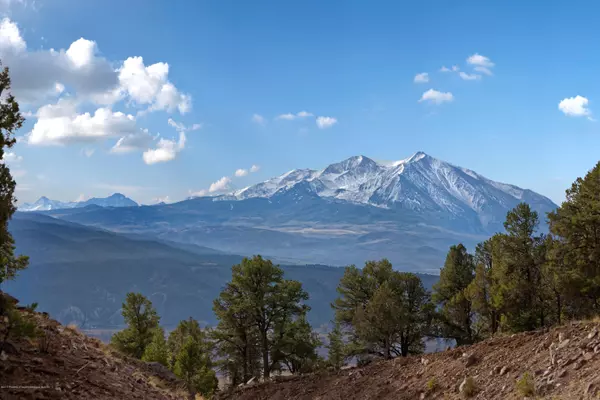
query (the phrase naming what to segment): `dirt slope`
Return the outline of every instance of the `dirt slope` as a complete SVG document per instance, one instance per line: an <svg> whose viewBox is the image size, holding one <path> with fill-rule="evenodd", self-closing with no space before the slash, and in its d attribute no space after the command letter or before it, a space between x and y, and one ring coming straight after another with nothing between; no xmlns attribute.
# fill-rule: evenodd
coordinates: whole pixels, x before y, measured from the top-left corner
<svg viewBox="0 0 600 400"><path fill-rule="evenodd" d="M546 331L540 331L490 339L472 346L463 347L425 356L376 362L362 368L355 368L334 373L277 379L273 382L251 385L236 389L233 393L222 393L219 399L267 399L274 400L303 399L342 400L357 399L459 399L469 397L458 389L466 377L471 377L476 391L470 398L479 399L525 399L525 394L517 389L516 382L528 371L535 383L535 395L528 398L561 399L600 399L600 324L595 322L580 322ZM551 359L551 352L554 356L554 365Z"/></svg>
<svg viewBox="0 0 600 400"><path fill-rule="evenodd" d="M181 384L173 374L156 363L146 363L119 355L96 339L85 336L75 329L65 327L41 314L21 311L25 314L32 315L40 329L44 331L49 339L47 352L38 340L23 339L11 340L0 354L0 399L99 399L186 399L185 393L180 389ZM0 321L0 336L5 330L4 321Z"/></svg>

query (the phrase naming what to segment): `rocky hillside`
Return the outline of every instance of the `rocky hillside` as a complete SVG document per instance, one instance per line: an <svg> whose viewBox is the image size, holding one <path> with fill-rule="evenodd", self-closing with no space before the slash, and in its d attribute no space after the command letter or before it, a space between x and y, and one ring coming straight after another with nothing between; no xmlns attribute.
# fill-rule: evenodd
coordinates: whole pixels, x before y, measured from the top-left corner
<svg viewBox="0 0 600 400"><path fill-rule="evenodd" d="M410 357L372 363L366 367L343 370L339 372L299 377L281 377L273 382L245 386L231 393L222 393L220 399L269 399L273 400L304 399L334 400L339 399L468 399L597 399L600 394L600 321L571 323L551 330L531 332L487 340L472 346L458 348L420 357Z"/></svg>
<svg viewBox="0 0 600 400"><path fill-rule="evenodd" d="M119 399L183 399L187 398L180 381L169 371L157 363L146 363L126 357L116 353L96 339L85 336L75 328L63 326L45 315L21 310L23 315L33 318L44 338L9 340L0 351L0 399ZM6 331L6 321L0 321L0 340Z"/></svg>

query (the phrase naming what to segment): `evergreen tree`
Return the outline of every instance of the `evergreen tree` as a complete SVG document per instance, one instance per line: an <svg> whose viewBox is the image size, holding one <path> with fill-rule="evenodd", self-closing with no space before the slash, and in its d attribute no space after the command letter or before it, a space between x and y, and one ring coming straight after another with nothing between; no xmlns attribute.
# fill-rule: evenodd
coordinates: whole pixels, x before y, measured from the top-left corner
<svg viewBox="0 0 600 400"><path fill-rule="evenodd" d="M210 354L212 351L212 345L206 332L202 330L198 322L194 319L190 317L189 319L180 321L176 328L170 333L167 341L168 359L168 365L170 369L174 369L175 358L185 344L188 338L191 337L201 345L203 353Z"/></svg>
<svg viewBox="0 0 600 400"><path fill-rule="evenodd" d="M128 293L122 307L122 314L128 327L114 334L111 339L111 343L119 350L138 359L142 357L147 347L152 340L154 331L158 328L160 319L150 301L140 293Z"/></svg>
<svg viewBox="0 0 600 400"><path fill-rule="evenodd" d="M335 370L339 370L344 366L346 358L346 353L345 346L341 329L339 323L335 323L332 331L328 335L328 345L326 346L328 350L328 362Z"/></svg>
<svg viewBox="0 0 600 400"><path fill-rule="evenodd" d="M500 311L494 299L494 293L496 285L493 279L493 272L494 260L499 259L500 245L501 235L494 235L493 237L477 245L474 258L475 266L476 264L474 278L468 288L468 295L471 300L473 311L478 314L475 323L476 329L481 335L488 336L493 336L498 331L500 323Z"/></svg>
<svg viewBox="0 0 600 400"><path fill-rule="evenodd" d="M225 333L220 329L236 327L228 317L239 313L241 318L242 330L235 334L251 334L250 326L257 334L262 355L262 363L263 377L268 378L272 369L276 366L279 360L272 360L272 350L276 347L274 342L280 335L273 334L276 328L281 331L285 330L284 325L294 320L305 313L309 308L301 302L308 300L308 294L302 289L302 285L298 281L285 280L281 268L272 264L271 260L266 260L259 256L255 256L251 259L245 258L241 264L232 267L232 280L228 284L215 303L215 310L220 321L227 321L218 329L217 335Z"/></svg>
<svg viewBox="0 0 600 400"><path fill-rule="evenodd" d="M475 271L475 263L473 257L462 244L450 247L444 266L441 270L439 282L434 285L433 302L438 305L440 310L437 314L437 318L440 332L439 333L442 337L456 340L457 345L472 344L478 337L477 329L474 325L475 316L470 295L467 289L474 279Z"/></svg>
<svg viewBox="0 0 600 400"><path fill-rule="evenodd" d="M305 315L301 315L294 321L290 322L286 321L275 329L274 335L277 340L274 340L273 359L274 363L278 361L285 365L292 374L309 372L313 371L319 362L319 357L317 353L317 348L322 344L317 335L313 331L311 326L306 319Z"/></svg>
<svg viewBox="0 0 600 400"><path fill-rule="evenodd" d="M433 309L427 292L423 287L421 280L414 274L393 271L391 264L386 259L378 262L371 261L366 264L362 271L353 266L347 267L338 287L339 296L332 305L336 311L336 320L344 326L351 334L349 346L349 355L363 356L368 353L386 358L420 352L423 348L422 340L428 329Z"/></svg>
<svg viewBox="0 0 600 400"><path fill-rule="evenodd" d="M545 260L544 235L534 236L538 226L538 215L525 203L521 203L508 213L504 225L507 233L501 236L501 258L494 268L494 278L498 285L495 295L497 302L503 310L504 325L508 330L517 331L532 330L546 325L547 319L547 294L542 283L542 273Z"/></svg>
<svg viewBox="0 0 600 400"><path fill-rule="evenodd" d="M548 214L551 232L556 238L553 261L564 268L563 273L565 300L569 314L575 317L586 317L600 313L600 162L582 178L578 178L566 192L566 201L556 210Z"/></svg>
<svg viewBox="0 0 600 400"><path fill-rule="evenodd" d="M165 338L164 331L161 327L157 327L159 328L154 329L151 342L149 344L146 348L142 357L142 360L148 362L157 362L165 366L168 366L168 351L167 344Z"/></svg>
<svg viewBox="0 0 600 400"><path fill-rule="evenodd" d="M18 272L28 266L28 256L15 256L15 242L8 228L9 221L16 210L14 193L16 184L6 163L0 162L0 290L3 281L14 279ZM10 92L11 82L8 68L5 67L0 73L0 160L3 160L6 150L11 148L16 143L15 132L22 127L24 119L21 115L18 103ZM4 315L9 304L3 304L5 298L0 296L0 315Z"/></svg>
<svg viewBox="0 0 600 400"><path fill-rule="evenodd" d="M215 373L211 368L210 355L204 352L204 345L190 335L186 339L184 344L179 350L175 358L174 373L185 382L188 391L191 399L194 399L197 392L205 396L210 395L216 391L218 387L218 381Z"/></svg>

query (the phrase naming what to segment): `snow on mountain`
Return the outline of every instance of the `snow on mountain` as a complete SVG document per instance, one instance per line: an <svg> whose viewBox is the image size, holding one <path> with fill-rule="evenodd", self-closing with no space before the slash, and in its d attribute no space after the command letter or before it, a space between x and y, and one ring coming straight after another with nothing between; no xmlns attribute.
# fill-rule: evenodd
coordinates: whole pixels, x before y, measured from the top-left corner
<svg viewBox="0 0 600 400"><path fill-rule="evenodd" d="M410 157L399 161L388 163L378 163L364 156L355 156L341 162L330 165L322 170L312 170L308 169L294 170L280 176L235 192L226 199L235 198L239 200L258 197L269 198L282 191L289 191L297 185L310 182L310 187L317 196L387 208L405 208L419 212L430 212L448 214L455 217L462 217L475 214L484 225L491 221L503 218L506 211L521 201L527 200L541 206L543 210L556 207L551 200L534 192L511 185L492 181L468 169L462 168L432 157L422 152L418 152Z"/></svg>
<svg viewBox="0 0 600 400"><path fill-rule="evenodd" d="M138 203L119 193L117 193L105 198L93 198L80 202L63 202L49 199L44 196L40 197L35 203L25 203L17 208L18 210L27 212L34 211L47 211L59 209L63 209L85 207L91 205L96 205L102 207L125 207L138 206Z"/></svg>

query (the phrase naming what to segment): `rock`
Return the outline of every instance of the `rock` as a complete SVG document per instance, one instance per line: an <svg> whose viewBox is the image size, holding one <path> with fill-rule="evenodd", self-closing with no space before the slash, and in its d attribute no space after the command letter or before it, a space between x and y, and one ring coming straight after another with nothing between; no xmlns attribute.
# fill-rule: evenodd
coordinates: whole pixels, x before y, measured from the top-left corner
<svg viewBox="0 0 600 400"><path fill-rule="evenodd" d="M574 370L578 370L585 364L585 360L579 360L574 364L573 368Z"/></svg>
<svg viewBox="0 0 600 400"><path fill-rule="evenodd" d="M248 385L253 383L256 379L256 377L252 377L251 379L246 382L247 385L248 383Z"/></svg>
<svg viewBox="0 0 600 400"><path fill-rule="evenodd" d="M588 334L587 339L591 339L590 340L594 338L598 333L598 329L596 328L595 328Z"/></svg>
<svg viewBox="0 0 600 400"><path fill-rule="evenodd" d="M459 393L462 393L463 392L465 387L467 384L467 378L465 378L459 386Z"/></svg>
<svg viewBox="0 0 600 400"><path fill-rule="evenodd" d="M175 381L178 379L176 375L165 366L157 362L149 362L145 363L148 368L154 375L165 381Z"/></svg>
<svg viewBox="0 0 600 400"><path fill-rule="evenodd" d="M496 374L500 374L502 368L500 366L496 366L495 368L494 366L493 373Z"/></svg>
<svg viewBox="0 0 600 400"><path fill-rule="evenodd" d="M562 369L557 372L556 376L560 378L560 377L564 377L567 373L567 370L566 369Z"/></svg>
<svg viewBox="0 0 600 400"><path fill-rule="evenodd" d="M565 339L561 341L560 340L558 347L559 350L565 347L570 343L570 339Z"/></svg>
<svg viewBox="0 0 600 400"><path fill-rule="evenodd" d="M594 353L588 352L587 352L583 354L583 358L585 361L589 361L594 357Z"/></svg>
<svg viewBox="0 0 600 400"><path fill-rule="evenodd" d="M471 353L467 355L463 354L463 356L465 359L465 367L467 368L473 365L477 362L477 358L475 354L473 353Z"/></svg>
<svg viewBox="0 0 600 400"><path fill-rule="evenodd" d="M421 364L426 365L429 363L429 360L425 358L421 358Z"/></svg>
<svg viewBox="0 0 600 400"><path fill-rule="evenodd" d="M508 366L503 366L505 367L501 367L503 368L501 369L499 374L502 375L503 375L507 373L509 369Z"/></svg>

